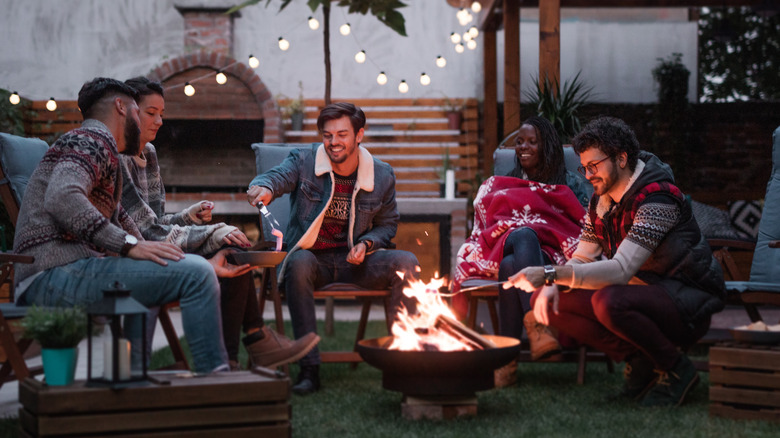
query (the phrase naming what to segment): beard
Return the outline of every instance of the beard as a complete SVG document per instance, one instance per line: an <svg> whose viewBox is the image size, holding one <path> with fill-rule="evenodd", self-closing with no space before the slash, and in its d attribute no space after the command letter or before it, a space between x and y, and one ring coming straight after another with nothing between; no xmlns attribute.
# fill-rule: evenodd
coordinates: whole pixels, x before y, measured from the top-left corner
<svg viewBox="0 0 780 438"><path fill-rule="evenodd" d="M619 177L616 165L613 165L606 176L597 178L592 178L591 183L594 188L594 194L601 196L609 192L615 185Z"/></svg>
<svg viewBox="0 0 780 438"><path fill-rule="evenodd" d="M135 120L128 116L126 119L124 134L125 148L121 153L125 155L132 156L138 155L140 148L140 129Z"/></svg>

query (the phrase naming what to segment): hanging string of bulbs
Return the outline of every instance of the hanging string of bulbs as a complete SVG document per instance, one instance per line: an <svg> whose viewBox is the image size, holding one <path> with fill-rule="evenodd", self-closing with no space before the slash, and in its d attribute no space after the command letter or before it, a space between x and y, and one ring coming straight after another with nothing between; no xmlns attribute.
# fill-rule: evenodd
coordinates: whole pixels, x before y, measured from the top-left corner
<svg viewBox="0 0 780 438"><path fill-rule="evenodd" d="M380 71L376 78L376 82L381 86L386 85L389 80L387 73L378 66L362 47L356 36L352 32L350 22L346 22L339 27L339 32L343 37L352 34L360 50L355 54L354 58L357 63L362 64L369 60ZM227 81L227 76L224 72L240 62L236 61L219 70L201 76L181 84L167 86L166 90L182 88L185 95L193 96L196 90L193 84L199 81L213 76L219 85L224 85ZM463 34L452 32L449 37L450 41L454 44L455 53L462 54L466 48L473 50L477 47L476 39L479 34L478 28L473 24ZM482 8L479 1L473 1L468 9L465 6L466 1L462 0L462 6L455 15L461 26L467 26L474 18L471 12L479 13ZM306 22L311 30L318 30L321 24L314 16L309 16ZM281 35L277 42L280 50L287 51L290 47L290 42ZM250 68L255 69L261 64L258 58L251 54L246 61ZM423 87L431 84L432 78L423 71L418 80ZM21 98L17 91L13 91L9 96L9 101L13 106L21 103ZM409 91L410 87L406 80L402 78L398 85L398 91L403 94ZM51 97L45 105L48 111L54 111L58 108L55 98ZM447 64L447 59L440 55L435 58L435 65L439 68L444 68Z"/></svg>

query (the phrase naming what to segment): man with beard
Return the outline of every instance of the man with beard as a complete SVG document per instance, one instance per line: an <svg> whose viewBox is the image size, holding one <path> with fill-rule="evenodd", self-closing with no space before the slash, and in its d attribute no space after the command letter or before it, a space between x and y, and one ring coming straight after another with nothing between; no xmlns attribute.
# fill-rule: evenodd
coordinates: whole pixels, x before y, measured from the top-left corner
<svg viewBox="0 0 780 438"><path fill-rule="evenodd" d="M590 122L573 140L573 147L580 157L580 172L588 178L594 188L580 242L571 260L562 266L529 267L509 278L512 285L530 292L543 287L533 306L537 320L605 353L614 361L626 361L624 388L617 398L637 400L644 406L678 406L699 380L695 367L682 351L699 340L708 330L712 314L724 308L725 288L722 272L698 226L683 193L675 186L670 169L653 155L640 150L635 134L621 119L603 117ZM559 294L559 287L572 288L568 293ZM551 303L553 312L547 310Z"/></svg>
<svg viewBox="0 0 780 438"><path fill-rule="evenodd" d="M32 265L16 265L16 297L20 304L48 306L85 306L102 298L102 291L118 281L131 291L131 296L148 308L175 301L181 303L184 330L191 349L196 371L206 373L229 369L221 332L218 283L214 268L203 257L184 254L180 248L170 243L145 241L136 227L119 203L123 185L119 154L136 155L139 149L139 109L136 102L137 92L122 82L106 78L97 78L84 84L78 95L78 104L84 118L82 126L65 134L54 143L31 176L21 206L15 235L14 250L18 253L35 257ZM130 321L129 337L133 346L134 365L139 367L141 326L139 320Z"/></svg>
<svg viewBox="0 0 780 438"><path fill-rule="evenodd" d="M359 144L364 136L365 116L361 109L350 103L337 103L326 106L320 113L316 124L324 142L310 148L296 149L279 165L254 178L247 192L250 205L267 204L286 193L291 193L291 210L290 221L284 237L289 249L279 274L285 289L295 337L299 338L317 330L313 291L331 282L355 283L368 289L392 289L391 303L396 310L405 299L402 292L405 282L396 272L402 272L408 278L416 275L417 258L411 253L394 249L391 239L395 236L399 217L395 196L395 175L389 165L374 158ZM319 390L319 351L315 348L299 361L300 371L293 392L307 394Z"/></svg>

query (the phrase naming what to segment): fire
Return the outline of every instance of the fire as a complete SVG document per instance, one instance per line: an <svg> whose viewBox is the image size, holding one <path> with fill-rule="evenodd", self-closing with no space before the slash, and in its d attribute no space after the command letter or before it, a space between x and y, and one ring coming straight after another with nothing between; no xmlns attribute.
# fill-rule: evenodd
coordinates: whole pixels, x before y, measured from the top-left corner
<svg viewBox="0 0 780 438"><path fill-rule="evenodd" d="M454 332L450 324L454 322L458 324L455 315L443 300L439 290L446 283L445 279L433 278L428 284L414 278L403 292L406 296L417 300L417 314L410 314L406 308L402 307L392 327L392 334L394 338L388 349L393 350L422 351L426 350L449 351L470 351L476 348ZM397 274L403 278L402 272Z"/></svg>

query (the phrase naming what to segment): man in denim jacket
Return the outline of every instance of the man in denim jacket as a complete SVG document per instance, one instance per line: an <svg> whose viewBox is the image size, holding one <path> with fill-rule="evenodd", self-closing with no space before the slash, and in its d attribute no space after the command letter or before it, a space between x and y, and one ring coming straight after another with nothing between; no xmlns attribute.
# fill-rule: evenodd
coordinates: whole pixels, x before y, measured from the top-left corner
<svg viewBox="0 0 780 438"><path fill-rule="evenodd" d="M391 239L395 236L399 219L395 196L395 175L389 165L372 157L368 151L359 145L364 135L365 115L361 109L350 103L336 103L326 106L321 112L316 122L324 143L308 149L296 149L279 165L253 179L247 192L249 204L268 203L286 193L290 193L291 211L285 240L290 248L279 273L285 287L295 338L317 331L313 291L331 282L350 282L369 289L392 289L391 301L395 310L401 305L405 280L396 273L402 272L406 278L415 277L418 262L414 254L395 249ZM306 395L320 388L319 374L320 354L316 347L299 361L301 369L293 392Z"/></svg>

